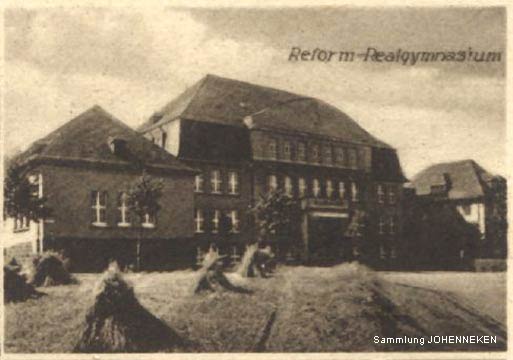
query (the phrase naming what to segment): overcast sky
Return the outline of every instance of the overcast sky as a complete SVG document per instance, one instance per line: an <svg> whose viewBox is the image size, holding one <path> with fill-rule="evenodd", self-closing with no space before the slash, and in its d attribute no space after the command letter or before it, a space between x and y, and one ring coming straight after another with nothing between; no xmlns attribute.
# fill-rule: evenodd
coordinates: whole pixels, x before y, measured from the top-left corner
<svg viewBox="0 0 513 360"><path fill-rule="evenodd" d="M206 74L210 73L279 88L325 100L346 112L371 133L397 148L403 168L409 178L430 163L472 158L494 173L505 173L505 12L498 8L476 9L416 9L396 8L380 9L344 8L210 9L145 9L133 10L89 8L22 10L8 9L5 14L5 146L7 154L20 149L97 103L132 127L136 127L163 105ZM456 50L503 51L503 63L431 63L427 65L405 66L397 63L289 62L288 57L292 46L308 49L318 48L360 52L371 46L386 51Z"/></svg>

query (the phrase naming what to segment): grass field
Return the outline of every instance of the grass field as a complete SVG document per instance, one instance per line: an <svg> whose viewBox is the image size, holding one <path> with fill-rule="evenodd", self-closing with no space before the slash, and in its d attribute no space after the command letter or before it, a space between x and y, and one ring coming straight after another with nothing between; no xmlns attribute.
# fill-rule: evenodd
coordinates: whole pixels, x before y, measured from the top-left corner
<svg viewBox="0 0 513 360"><path fill-rule="evenodd" d="M504 274L480 274L468 273L455 284L440 274L388 273L376 273L354 264L344 264L332 268L280 267L271 279L243 279L234 274L227 274L233 283L252 290L252 294L231 293L191 294L196 275L193 271L129 274L124 277L134 285L136 296L145 307L194 344L190 351L209 352L241 352L254 351L293 352L423 350L492 350L505 349L505 323L500 314L505 312L505 293ZM100 275L77 275L80 284L38 289L47 295L21 303L7 304L5 310L5 350L10 353L53 352L70 352L80 336L87 308L92 302L92 292ZM432 346L376 344L372 341L374 336L426 336L431 335L497 335L499 345L462 345L448 344ZM483 282L490 292L489 298L500 311L477 311L479 304L471 301L479 292L454 293L466 282L473 284L482 275L489 275Z"/></svg>

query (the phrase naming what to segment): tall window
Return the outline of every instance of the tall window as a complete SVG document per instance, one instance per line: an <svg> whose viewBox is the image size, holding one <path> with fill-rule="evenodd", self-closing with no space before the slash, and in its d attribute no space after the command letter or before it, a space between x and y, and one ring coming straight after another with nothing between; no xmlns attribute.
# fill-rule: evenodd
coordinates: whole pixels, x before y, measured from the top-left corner
<svg viewBox="0 0 513 360"><path fill-rule="evenodd" d="M237 172L233 171L232 171L230 172L229 173L229 194L230 194L234 195L239 194L239 176Z"/></svg>
<svg viewBox="0 0 513 360"><path fill-rule="evenodd" d="M313 182L313 186L312 191L313 189L313 194L315 197L319 197L321 192L320 183L318 179L314 179Z"/></svg>
<svg viewBox="0 0 513 360"><path fill-rule="evenodd" d="M297 160L302 162L306 161L306 144L303 142L299 142L297 145Z"/></svg>
<svg viewBox="0 0 513 360"><path fill-rule="evenodd" d="M340 165L344 165L345 161L345 157L344 150L342 147L336 147L335 150L335 160L336 164Z"/></svg>
<svg viewBox="0 0 513 360"><path fill-rule="evenodd" d="M351 198L352 202L358 202L359 200L359 192L357 184L354 182L352 182L351 185Z"/></svg>
<svg viewBox="0 0 513 360"><path fill-rule="evenodd" d="M326 196L329 198L331 198L333 194L334 191L333 186L333 182L331 180L327 180L326 183Z"/></svg>
<svg viewBox="0 0 513 360"><path fill-rule="evenodd" d="M211 192L213 193L220 194L221 192L221 187L222 183L221 174L219 170L213 170L211 173Z"/></svg>
<svg viewBox="0 0 513 360"><path fill-rule="evenodd" d="M212 221L212 233L218 233L219 230L220 216L221 215L219 210L215 209L213 214Z"/></svg>
<svg viewBox="0 0 513 360"><path fill-rule="evenodd" d="M152 214L146 213L143 220L142 225L142 227L148 228L152 228L155 227L155 218L154 214Z"/></svg>
<svg viewBox="0 0 513 360"><path fill-rule="evenodd" d="M307 191L307 187L306 180L303 178L299 178L298 183L298 190L300 198L305 196Z"/></svg>
<svg viewBox="0 0 513 360"><path fill-rule="evenodd" d="M396 220L394 216L390 216L389 221L389 234L393 234L392 235L396 233Z"/></svg>
<svg viewBox="0 0 513 360"><path fill-rule="evenodd" d="M385 221L383 216L381 216L379 217L378 228L378 233L381 235L383 235L385 231Z"/></svg>
<svg viewBox="0 0 513 360"><path fill-rule="evenodd" d="M285 194L288 196L292 196L293 194L292 180L289 176L285 176L284 181L284 186Z"/></svg>
<svg viewBox="0 0 513 360"><path fill-rule="evenodd" d="M107 226L106 219L106 215L107 191L92 191L91 196L92 220L92 224L96 226Z"/></svg>
<svg viewBox="0 0 513 360"><path fill-rule="evenodd" d="M203 211L200 209L196 209L195 214L195 232L198 233L203 233L204 231L204 218Z"/></svg>
<svg viewBox="0 0 513 360"><path fill-rule="evenodd" d="M323 163L327 164L331 164L332 162L332 150L330 145L325 145L323 148Z"/></svg>
<svg viewBox="0 0 513 360"><path fill-rule="evenodd" d="M199 193L203 192L203 188L204 180L203 174L197 174L195 177L195 187L194 191L198 193Z"/></svg>
<svg viewBox="0 0 513 360"><path fill-rule="evenodd" d="M388 190L388 200L390 204L395 204L397 200L396 193L396 189L394 185L389 185Z"/></svg>
<svg viewBox="0 0 513 360"><path fill-rule="evenodd" d="M120 192L118 196L118 207L119 215L117 225L120 227L127 227L131 225L130 219L129 216L129 210L127 204L127 194L124 192Z"/></svg>
<svg viewBox="0 0 513 360"><path fill-rule="evenodd" d="M339 196L341 200L345 200L346 196L346 191L345 182L341 181L339 181L339 186L338 190L339 192Z"/></svg>
<svg viewBox="0 0 513 360"><path fill-rule="evenodd" d="M383 185L379 184L378 184L376 188L377 199L378 203L383 204L385 200L385 194Z"/></svg>
<svg viewBox="0 0 513 360"><path fill-rule="evenodd" d="M283 158L287 160L291 160L291 145L290 141L285 141L283 144Z"/></svg>
<svg viewBox="0 0 513 360"><path fill-rule="evenodd" d="M269 158L277 159L277 141L274 139L270 139L268 145L268 154Z"/></svg>
<svg viewBox="0 0 513 360"><path fill-rule="evenodd" d="M267 179L267 182L268 192L274 191L278 188L277 177L276 175L269 175Z"/></svg>
<svg viewBox="0 0 513 360"><path fill-rule="evenodd" d="M239 231L239 220L238 211L236 210L232 210L230 214L232 226L231 232L234 233L238 233Z"/></svg>
<svg viewBox="0 0 513 360"><path fill-rule="evenodd" d="M315 144L311 145L311 160L314 162L320 162L320 159L319 146Z"/></svg>
<svg viewBox="0 0 513 360"><path fill-rule="evenodd" d="M356 150L352 148L347 150L348 154L348 157L349 167L354 168L358 167L357 166L357 159Z"/></svg>

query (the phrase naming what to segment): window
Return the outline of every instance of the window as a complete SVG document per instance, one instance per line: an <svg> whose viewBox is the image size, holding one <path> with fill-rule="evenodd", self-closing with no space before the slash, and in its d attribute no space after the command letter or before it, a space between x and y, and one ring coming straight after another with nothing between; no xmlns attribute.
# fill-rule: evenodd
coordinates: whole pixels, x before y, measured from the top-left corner
<svg viewBox="0 0 513 360"><path fill-rule="evenodd" d="M393 260L394 259L397 257L397 253L396 246L394 245L392 245L390 251L390 256Z"/></svg>
<svg viewBox="0 0 513 360"><path fill-rule="evenodd" d="M396 190L394 185L390 185L388 188L388 200L390 204L395 204L397 199L396 198Z"/></svg>
<svg viewBox="0 0 513 360"><path fill-rule="evenodd" d="M219 170L213 170L211 174L211 192L216 194L220 194L221 192L221 187L222 183L221 174Z"/></svg>
<svg viewBox="0 0 513 360"><path fill-rule="evenodd" d="M161 147L165 149L167 144L167 133L164 131L162 131L161 142Z"/></svg>
<svg viewBox="0 0 513 360"><path fill-rule="evenodd" d="M297 145L297 160L302 162L306 161L306 144L303 142L299 142Z"/></svg>
<svg viewBox="0 0 513 360"><path fill-rule="evenodd" d="M239 222L238 211L236 210L232 210L230 214L231 222L232 227L230 232L234 233L238 233L239 231Z"/></svg>
<svg viewBox="0 0 513 360"><path fill-rule="evenodd" d="M357 159L356 150L354 149L348 149L347 151L348 153L349 167L354 168L358 167L357 166Z"/></svg>
<svg viewBox="0 0 513 360"><path fill-rule="evenodd" d="M379 217L378 228L378 233L381 235L385 234L384 233L385 224L385 220L384 220L383 216L381 216Z"/></svg>
<svg viewBox="0 0 513 360"><path fill-rule="evenodd" d="M117 225L120 227L127 227L131 226L131 223L129 215L129 210L127 204L127 194L124 192L120 192L118 196L118 205L119 215Z"/></svg>
<svg viewBox="0 0 513 360"><path fill-rule="evenodd" d="M345 200L346 196L346 192L345 183L343 181L339 181L339 195L340 199Z"/></svg>
<svg viewBox="0 0 513 360"><path fill-rule="evenodd" d="M320 195L321 188L320 187L320 183L318 179L314 179L313 182L313 194L315 197L319 197Z"/></svg>
<svg viewBox="0 0 513 360"><path fill-rule="evenodd" d="M268 192L275 191L278 187L277 179L276 175L269 175L267 181Z"/></svg>
<svg viewBox="0 0 513 360"><path fill-rule="evenodd" d="M152 214L147 213L146 215L145 213L143 224L142 222L142 227L147 228L154 228L155 226L155 216Z"/></svg>
<svg viewBox="0 0 513 360"><path fill-rule="evenodd" d="M329 198L331 198L333 194L334 191L333 186L333 182L331 180L327 180L326 183L326 196Z"/></svg>
<svg viewBox="0 0 513 360"><path fill-rule="evenodd" d="M95 226L103 226L101 227L107 226L106 219L106 210L107 196L107 192L103 191L92 191L91 196L92 220L92 224Z"/></svg>
<svg viewBox="0 0 513 360"><path fill-rule="evenodd" d="M377 199L378 203L383 204L385 200L385 195L383 186L384 185L378 184L376 188Z"/></svg>
<svg viewBox="0 0 513 360"><path fill-rule="evenodd" d="M274 139L270 139L268 145L268 157L271 158L276 159L277 157L277 141Z"/></svg>
<svg viewBox="0 0 513 360"><path fill-rule="evenodd" d="M16 232L20 232L29 230L30 226L30 223L27 217L22 215L18 215L15 220L14 223L14 227L13 231Z"/></svg>
<svg viewBox="0 0 513 360"><path fill-rule="evenodd" d="M319 146L314 144L314 145L311 146L311 160L314 162L320 162Z"/></svg>
<svg viewBox="0 0 513 360"><path fill-rule="evenodd" d="M203 188L204 180L203 174L199 174L195 176L195 187L194 191L198 193L199 193L203 192Z"/></svg>
<svg viewBox="0 0 513 360"><path fill-rule="evenodd" d="M229 172L229 194L235 195L239 194L239 176L237 172L231 171L233 172Z"/></svg>
<svg viewBox="0 0 513 360"><path fill-rule="evenodd" d="M340 165L344 165L345 161L345 156L344 149L341 147L336 147L335 150L335 160L336 164Z"/></svg>
<svg viewBox="0 0 513 360"><path fill-rule="evenodd" d="M204 220L203 211L200 209L196 209L195 214L195 232L198 233L203 233L204 231Z"/></svg>
<svg viewBox="0 0 513 360"><path fill-rule="evenodd" d="M358 202L359 200L359 191L356 183L354 182L352 182L351 185L351 198L352 202Z"/></svg>
<svg viewBox="0 0 513 360"><path fill-rule="evenodd" d="M213 214L212 221L212 233L218 233L219 229L220 215L220 211L216 209Z"/></svg>
<svg viewBox="0 0 513 360"><path fill-rule="evenodd" d="M332 151L331 146L327 145L325 145L323 149L323 163L327 164L331 164L332 162Z"/></svg>
<svg viewBox="0 0 513 360"><path fill-rule="evenodd" d="M389 234L395 234L396 232L396 221L394 216L391 216L389 220Z"/></svg>
<svg viewBox="0 0 513 360"><path fill-rule="evenodd" d="M285 194L288 196L292 196L293 190L292 183L292 179L288 176L287 175L284 179L284 184Z"/></svg>
<svg viewBox="0 0 513 360"><path fill-rule="evenodd" d="M380 257L381 259L385 259L386 258L386 254L385 245L382 243L380 243L379 248Z"/></svg>
<svg viewBox="0 0 513 360"><path fill-rule="evenodd" d="M307 187L306 180L303 178L299 178L298 183L298 188L300 198L305 196L307 191Z"/></svg>
<svg viewBox="0 0 513 360"><path fill-rule="evenodd" d="M283 158L287 160L291 160L291 145L289 141L285 141L283 145Z"/></svg>

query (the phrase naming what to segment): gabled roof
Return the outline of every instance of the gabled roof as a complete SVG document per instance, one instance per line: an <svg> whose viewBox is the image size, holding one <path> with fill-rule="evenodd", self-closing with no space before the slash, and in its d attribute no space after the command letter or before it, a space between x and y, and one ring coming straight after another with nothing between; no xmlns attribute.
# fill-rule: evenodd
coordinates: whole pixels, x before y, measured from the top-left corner
<svg viewBox="0 0 513 360"><path fill-rule="evenodd" d="M157 112L144 124L138 130L144 132L178 118L236 126L244 126L244 118L251 115L253 128L267 128L301 132L334 138L344 141L366 144L372 146L390 148L387 144L372 136L347 115L336 108L318 99L298 95L285 91L211 75L207 75L164 107Z"/></svg>
<svg viewBox="0 0 513 360"><path fill-rule="evenodd" d="M98 106L94 106L41 139L35 142L25 151L12 160L21 165L36 160L69 161L75 161L93 163L100 163L116 165L132 165L137 162L150 166L161 168L185 171L193 171L180 162L172 155L150 141ZM114 153L109 146L109 139L120 139L126 144L123 156Z"/></svg>
<svg viewBox="0 0 513 360"><path fill-rule="evenodd" d="M470 199L477 198L484 196L489 182L495 177L480 166L472 159L459 161L435 164L423 170L413 178L412 183L416 190L417 195L427 195L431 193L431 186L446 185L448 180L450 183L448 194L448 199Z"/></svg>

